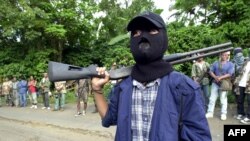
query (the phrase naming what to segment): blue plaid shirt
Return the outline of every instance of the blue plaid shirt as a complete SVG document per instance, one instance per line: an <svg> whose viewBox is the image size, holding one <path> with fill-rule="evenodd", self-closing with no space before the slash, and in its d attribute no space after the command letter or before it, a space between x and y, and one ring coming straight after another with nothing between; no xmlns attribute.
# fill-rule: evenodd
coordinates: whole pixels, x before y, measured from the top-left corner
<svg viewBox="0 0 250 141"><path fill-rule="evenodd" d="M156 97L157 95L158 87L160 84L160 79L155 80L149 83L145 86L141 83L135 80L133 80L133 84L132 103L132 122L131 120L132 140L135 141L149 141L149 139L150 127L155 104Z"/></svg>
<svg viewBox="0 0 250 141"><path fill-rule="evenodd" d="M161 78L159 87L158 88L157 96L155 101L153 114L152 116L152 120L150 124L150 130L149 141L178 141L179 134L178 133L178 124L179 114L178 109L180 94L185 95L183 110L183 127L181 133L181 140L192 141L211 141L211 136L207 120L205 116L205 112L203 106L200 87L196 84L187 76L175 71ZM105 127L109 127L113 125L117 125L115 139L115 141L132 141L132 135L136 135L134 130L132 134L132 99L134 88L133 81L131 76L128 77L115 86L110 101L106 115L102 119L102 125ZM133 112L135 116L138 113Z"/></svg>

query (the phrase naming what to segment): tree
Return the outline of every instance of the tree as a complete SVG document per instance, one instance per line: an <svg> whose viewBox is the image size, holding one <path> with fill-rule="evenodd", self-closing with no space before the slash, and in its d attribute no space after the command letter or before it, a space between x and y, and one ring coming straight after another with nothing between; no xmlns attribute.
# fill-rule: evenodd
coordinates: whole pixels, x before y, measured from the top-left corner
<svg viewBox="0 0 250 141"><path fill-rule="evenodd" d="M74 48L90 48L91 42L90 42L94 37L95 33L92 33L96 26L93 21L94 20L93 13L95 13L96 5L93 0L86 1L64 0L55 0L51 1L45 0L40 1L36 0L32 1L21 0L17 1L1 1L0 12L1 21L0 24L0 43L2 50L0 54L4 59L0 60L0 63L2 67L0 72L3 74L8 72L7 68L16 67L12 63L16 62L26 68L35 67L32 70L40 72L46 71L48 60L71 62L71 60L63 60L68 57L65 53L65 50L74 50ZM25 70L19 72L29 74L29 69L24 69ZM13 75L17 72L13 71L8 74ZM42 60L35 61L40 58ZM10 67L6 67L8 63Z"/></svg>
<svg viewBox="0 0 250 141"><path fill-rule="evenodd" d="M118 0L102 0L99 4L100 8L100 12L101 10L103 12L105 16L99 18L100 21L97 23L102 23L103 26L100 28L99 33L100 37L99 37L97 42L95 45L96 45L103 49L100 50L101 58L97 58L96 60L102 60L98 62L95 62L100 65L106 65L110 66L113 62L117 62L117 64L124 66L128 66L134 64L132 56L128 47L129 47L129 35L126 30L127 23L131 20L131 18L137 15L143 11L148 10L155 11L159 13L163 11L155 9L153 2L150 0L127 0L123 1L125 3L121 3L120 4Z"/></svg>
<svg viewBox="0 0 250 141"><path fill-rule="evenodd" d="M210 24L213 26L217 26L217 27L225 23L230 21L237 22L241 21L241 20L249 18L250 15L249 10L250 3L246 0L202 0L204 1L196 0L191 0L187 1L183 0L176 0L176 1L175 5L171 8L178 10L174 15L176 19L185 23L189 23L191 25L199 23L206 24Z"/></svg>

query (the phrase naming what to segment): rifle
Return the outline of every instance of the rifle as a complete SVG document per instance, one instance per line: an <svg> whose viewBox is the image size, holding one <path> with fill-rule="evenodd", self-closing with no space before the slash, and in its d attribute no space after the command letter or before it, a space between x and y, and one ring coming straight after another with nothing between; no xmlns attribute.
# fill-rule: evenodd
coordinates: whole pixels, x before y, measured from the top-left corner
<svg viewBox="0 0 250 141"><path fill-rule="evenodd" d="M199 83L201 83L202 79L206 76L210 77L210 80L208 81L211 81L211 76L209 74L210 69L208 68L206 72L203 73L201 77L196 81Z"/></svg>
<svg viewBox="0 0 250 141"><path fill-rule="evenodd" d="M97 73L96 69L97 65L91 65L85 68L77 66L51 61L49 61L48 68L48 74L49 80L53 82L58 81L74 80L79 79L85 79L93 77L102 77L97 74ZM162 59L173 65L182 63L198 59L198 58L210 56L218 54L224 52L229 51L234 49L231 42L227 42L227 43L220 44L209 47L204 48L188 52L182 53L178 53L162 57L164 58ZM125 67L109 71L110 77L111 80L115 80L122 79L127 77L131 74L132 68L132 66L128 66L130 67ZM198 53L204 53L204 54L197 56L192 56Z"/></svg>

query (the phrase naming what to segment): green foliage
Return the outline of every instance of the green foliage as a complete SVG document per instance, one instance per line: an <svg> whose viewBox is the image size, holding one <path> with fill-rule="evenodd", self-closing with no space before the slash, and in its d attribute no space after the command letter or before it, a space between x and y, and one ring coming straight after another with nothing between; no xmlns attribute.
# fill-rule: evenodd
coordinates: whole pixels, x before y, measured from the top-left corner
<svg viewBox="0 0 250 141"><path fill-rule="evenodd" d="M233 95L232 91L229 91L228 94L228 103L235 103L236 102L235 99L235 95Z"/></svg>
<svg viewBox="0 0 250 141"><path fill-rule="evenodd" d="M65 101L66 105L68 103L76 103L77 98L74 92L72 91L68 92L67 92L65 96Z"/></svg>
<svg viewBox="0 0 250 141"><path fill-rule="evenodd" d="M132 66L130 65L134 64L133 58L129 48L126 48L117 46L113 47L114 46L109 46L109 47L108 51L109 50L105 56L104 61L103 63L108 65L106 66L109 67L114 63L112 62L116 62L118 66Z"/></svg>
<svg viewBox="0 0 250 141"><path fill-rule="evenodd" d="M249 8L250 4L248 1L244 0L219 0L221 1L215 0L202 0L204 1L196 0L188 0L190 1L182 0L176 0L175 5L171 8L173 9L177 9L177 12L173 15L175 16L177 20L190 25L197 23L209 24L213 26L219 26L227 22L238 22L245 19L249 19L250 14L250 10Z"/></svg>
<svg viewBox="0 0 250 141"><path fill-rule="evenodd" d="M16 56L16 57L13 61L18 62L16 63L11 63L7 64L4 62L0 63L2 67L0 69L0 76L11 76L9 77L16 76L16 77L25 76L27 79L30 75L34 75L36 79L37 78L41 78L43 76L41 75L43 72L47 72L48 66L49 55L53 52L51 51L53 50L47 49L46 50L37 52L33 51L31 51L31 49L29 54L28 52L26 56ZM14 54L10 56L10 60L8 61L12 61L12 58L16 54Z"/></svg>
<svg viewBox="0 0 250 141"><path fill-rule="evenodd" d="M64 39L65 37L66 32L67 32L63 27L63 25L51 24L52 25L48 25L45 29L45 33L49 35L51 38Z"/></svg>
<svg viewBox="0 0 250 141"><path fill-rule="evenodd" d="M23 75L27 77L33 75L40 80L42 72L47 71L48 61L52 60L84 67L93 64L109 68L114 61L120 66L130 66L134 64L133 58L129 48L129 35L126 30L127 24L132 17L145 10L150 10L160 14L163 9L156 9L151 0L127 0L123 1L113 0L100 0L97 4L95 0L80 1L72 0L57 0L51 1L37 0L27 1L23 0L19 1L10 1L0 0L0 63L0 77L14 75L19 76ZM167 28L168 32L169 48L166 54L181 53L231 41L234 47L241 46L244 50L244 55L250 46L250 4L248 0L207 0L203 1L195 0L177 0L173 10L177 10L176 16L176 20L168 24ZM176 65L175 69L189 75L191 71L192 62ZM216 60L217 56L204 58L210 63ZM103 16L98 16L97 12L103 13Z"/></svg>
<svg viewBox="0 0 250 141"><path fill-rule="evenodd" d="M108 45L113 45L121 41L122 40L129 38L129 35L127 34L122 34L124 35L119 35L113 38L109 41Z"/></svg>
<svg viewBox="0 0 250 141"><path fill-rule="evenodd" d="M109 96L112 88L112 86L109 82L109 84L105 85L104 90L103 88L105 98L108 99Z"/></svg>
<svg viewBox="0 0 250 141"><path fill-rule="evenodd" d="M218 34L220 34L224 36L228 39L232 41L236 46L240 46L244 48L249 48L250 46L250 38L249 40L250 32L250 28L249 24L250 20L248 19L244 20L243 20L238 23L231 22L227 22L217 29L218 30Z"/></svg>
<svg viewBox="0 0 250 141"><path fill-rule="evenodd" d="M191 26L185 27L178 23L170 23L168 27L169 46L168 53L169 54L177 53L181 53L199 49L204 48L218 44L223 44L221 43L229 42L228 41L225 36L221 36L223 35L217 33L217 30L213 30L211 27L204 25L195 26ZM190 75L191 70L192 62L188 62L184 64L175 65L174 67L175 69L184 73L188 75ZM209 63L212 63L216 58L217 60L217 56L212 56L208 58L206 58Z"/></svg>
<svg viewBox="0 0 250 141"><path fill-rule="evenodd" d="M221 1L220 5L220 9L221 15L220 13L221 24L223 23L230 22L228 21L237 23L241 21L241 20L248 19L250 18L250 8L249 10L250 3L244 0L224 1L226 0L222 1Z"/></svg>
<svg viewBox="0 0 250 141"><path fill-rule="evenodd" d="M81 47L77 47L75 48L69 48L65 50L64 51L65 54L62 62L64 62L68 64L73 64L79 66L87 66L93 63L93 55L91 51L92 50L87 48Z"/></svg>

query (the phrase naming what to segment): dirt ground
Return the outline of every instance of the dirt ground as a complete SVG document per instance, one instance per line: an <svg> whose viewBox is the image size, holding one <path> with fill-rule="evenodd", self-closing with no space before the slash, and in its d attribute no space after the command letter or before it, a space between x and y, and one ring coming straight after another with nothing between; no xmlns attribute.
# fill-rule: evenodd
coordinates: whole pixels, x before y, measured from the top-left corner
<svg viewBox="0 0 250 141"><path fill-rule="evenodd" d="M8 107L5 106L0 108L0 141L65 141L113 141L115 133L115 127L107 128L102 127L100 118L98 113L91 113L95 109L92 103L89 107L86 115L77 117L74 116L76 108L74 104L67 104L64 111L60 111L42 110L41 106L37 109L31 109L28 107L24 108ZM228 124L240 124L239 121L233 118L233 114L235 113L235 105L230 105L228 109L229 109L228 118L226 121L221 121L219 115L221 109L217 108L216 109L214 118L208 120L212 135L213 141L223 141L223 125Z"/></svg>
<svg viewBox="0 0 250 141"><path fill-rule="evenodd" d="M88 107L87 113L85 116L81 116L75 117L76 109L76 105L72 104L67 104L64 111L55 111L44 109L46 110L41 109L42 105L40 105L38 109L31 109L28 107L24 108L8 107L4 106L0 108L0 141L113 141L114 139L115 127L105 128L101 126L101 120L98 113L91 113L95 110L93 104Z"/></svg>
<svg viewBox="0 0 250 141"><path fill-rule="evenodd" d="M62 128L58 126L54 125L40 123L32 122L26 122L22 121L5 119L1 118L0 121L1 128L0 129L1 135L0 140L3 141L55 141L82 141L86 140L91 141L111 141L113 137L105 135L101 135L95 132L90 132L86 130L70 128Z"/></svg>

